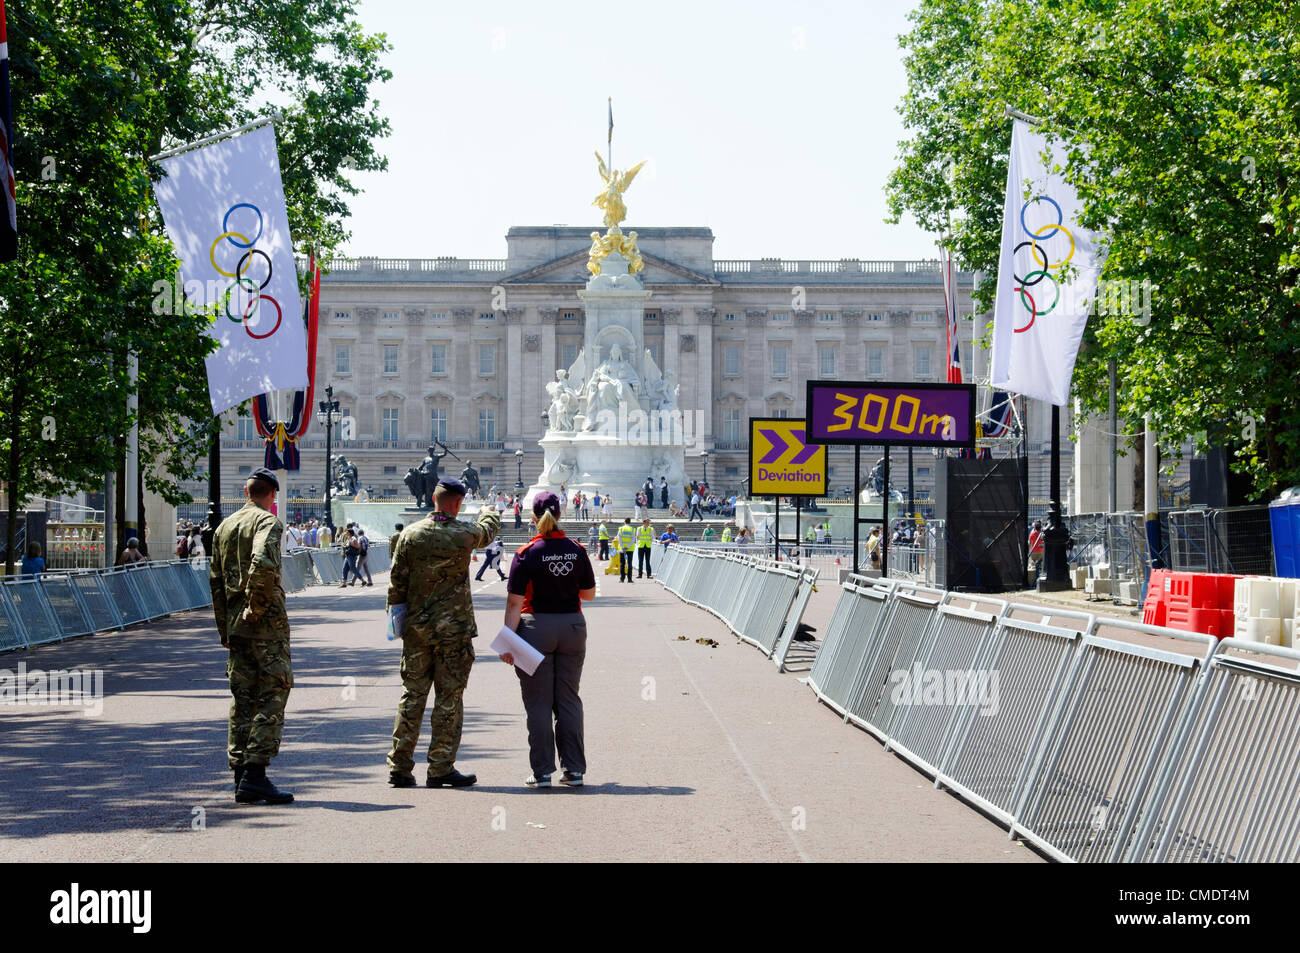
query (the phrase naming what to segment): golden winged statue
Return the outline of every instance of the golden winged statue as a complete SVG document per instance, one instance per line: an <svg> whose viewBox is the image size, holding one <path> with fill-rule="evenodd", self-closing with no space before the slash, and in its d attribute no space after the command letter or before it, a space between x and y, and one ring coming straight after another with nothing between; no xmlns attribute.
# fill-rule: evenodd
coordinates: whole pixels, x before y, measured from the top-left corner
<svg viewBox="0 0 1300 953"><path fill-rule="evenodd" d="M596 155L599 166L599 172L606 185L605 189L596 197L592 204L601 208L604 212L603 222L608 229L616 231L627 215L627 209L622 196L639 171L648 160L644 160L622 174L617 170L611 171L597 150Z"/></svg>
<svg viewBox="0 0 1300 953"><path fill-rule="evenodd" d="M611 171L602 157L596 152L600 174L607 187L592 202L604 211L603 221L607 229L606 235L601 236L596 232L591 233L593 242L589 253L588 270L594 275L601 274L601 261L612 252L617 252L629 262L629 272L636 274L644 268L643 261L637 246L635 231L624 236L619 226L627 215L627 209L622 196L636 175L648 160L644 160L625 172Z"/></svg>

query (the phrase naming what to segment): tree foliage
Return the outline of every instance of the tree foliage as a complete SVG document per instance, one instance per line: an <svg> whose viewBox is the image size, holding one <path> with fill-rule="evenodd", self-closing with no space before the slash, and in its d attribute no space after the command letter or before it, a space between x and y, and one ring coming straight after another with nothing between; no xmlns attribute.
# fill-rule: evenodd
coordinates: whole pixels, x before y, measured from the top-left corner
<svg viewBox="0 0 1300 953"><path fill-rule="evenodd" d="M1220 0L1062 0L1033 4L999 0L924 0L912 16L913 30L901 38L910 85L899 110L912 133L888 184L892 213L912 212L925 227L946 233L965 266L996 275L1010 132L1005 106L1036 116L1085 204L1083 225L1100 230L1107 255L1102 279L1152 283L1150 324L1115 315L1091 317L1075 377L1075 392L1091 410L1106 407L1106 366L1112 356L1118 363L1121 414L1134 419L1148 413L1163 442L1177 444L1202 432L1237 446L1234 468L1248 475L1260 496L1300 481L1300 404L1293 396L1300 381L1300 85L1300 6L1288 0L1266 4ZM981 304L990 306L995 281L980 288Z"/></svg>
<svg viewBox="0 0 1300 953"><path fill-rule="evenodd" d="M213 348L204 314L154 312L154 282L176 280L177 264L154 203L150 178L160 173L146 158L167 146L241 124L273 107L286 116L277 130L291 231L300 244L327 252L346 238L347 201L358 192L346 177L349 169L384 169L373 142L389 131L369 91L391 76L380 64L387 40L363 33L348 0L34 0L8 10L19 238L18 260L0 265L0 457L9 505L8 571L12 571L14 515L29 497L99 487L104 473L117 469L128 419L127 353L137 354L141 461L162 458L162 469L145 468L146 485L173 501L188 500L177 484L196 475L214 432L202 359Z"/></svg>

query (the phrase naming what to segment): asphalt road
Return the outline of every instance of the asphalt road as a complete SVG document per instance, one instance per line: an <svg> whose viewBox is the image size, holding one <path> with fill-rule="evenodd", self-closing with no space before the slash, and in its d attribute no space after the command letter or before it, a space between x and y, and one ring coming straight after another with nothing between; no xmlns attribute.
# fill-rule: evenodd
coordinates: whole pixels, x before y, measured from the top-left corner
<svg viewBox="0 0 1300 953"><path fill-rule="evenodd" d="M0 859L7 861L728 861L1040 861L998 827L817 702L798 674L780 674L755 648L737 641L715 617L682 603L652 581L618 584L616 576L599 575L599 597L588 606L589 645L582 690L586 711L587 787L533 791L522 784L529 772L523 711L515 674L486 648L503 619L504 584L494 579L475 585L479 652L466 695L466 721L458 768L478 773L479 784L462 790L391 789L385 764L399 691L398 646L383 639L384 574L373 589L317 587L289 598L296 685L289 701L283 748L268 774L298 798L288 807L235 804L224 752L228 692L224 658L210 614L195 611L137 627L0 657L0 669L102 669L105 694L102 714L93 717L71 709L0 705ZM820 624L828 601L821 597L810 618Z"/></svg>

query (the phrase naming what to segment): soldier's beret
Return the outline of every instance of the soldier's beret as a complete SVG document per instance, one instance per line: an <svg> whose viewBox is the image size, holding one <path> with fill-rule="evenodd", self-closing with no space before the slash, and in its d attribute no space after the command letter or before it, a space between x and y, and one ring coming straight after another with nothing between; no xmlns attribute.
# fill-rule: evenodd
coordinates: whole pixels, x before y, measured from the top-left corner
<svg viewBox="0 0 1300 953"><path fill-rule="evenodd" d="M467 493L465 485L459 480L452 478L441 479L437 485L437 489L463 496Z"/></svg>
<svg viewBox="0 0 1300 953"><path fill-rule="evenodd" d="M278 493L279 487L278 480L273 472L264 467L254 470L251 474L251 478L255 478L263 480L271 484Z"/></svg>

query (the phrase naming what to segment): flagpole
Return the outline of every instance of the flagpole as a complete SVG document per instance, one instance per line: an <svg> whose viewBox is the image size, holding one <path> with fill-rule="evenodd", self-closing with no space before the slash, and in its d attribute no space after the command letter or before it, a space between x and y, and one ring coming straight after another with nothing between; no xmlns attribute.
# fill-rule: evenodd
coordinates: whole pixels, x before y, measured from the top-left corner
<svg viewBox="0 0 1300 953"><path fill-rule="evenodd" d="M284 115L277 111L235 128L216 133L203 138L148 157L149 162L153 162L178 155L230 137L235 136L266 124L282 120Z"/></svg>
<svg viewBox="0 0 1300 953"><path fill-rule="evenodd" d="M607 146L607 164L611 175L613 174L612 153L612 132L613 128L612 107L612 96L608 98L608 123Z"/></svg>

